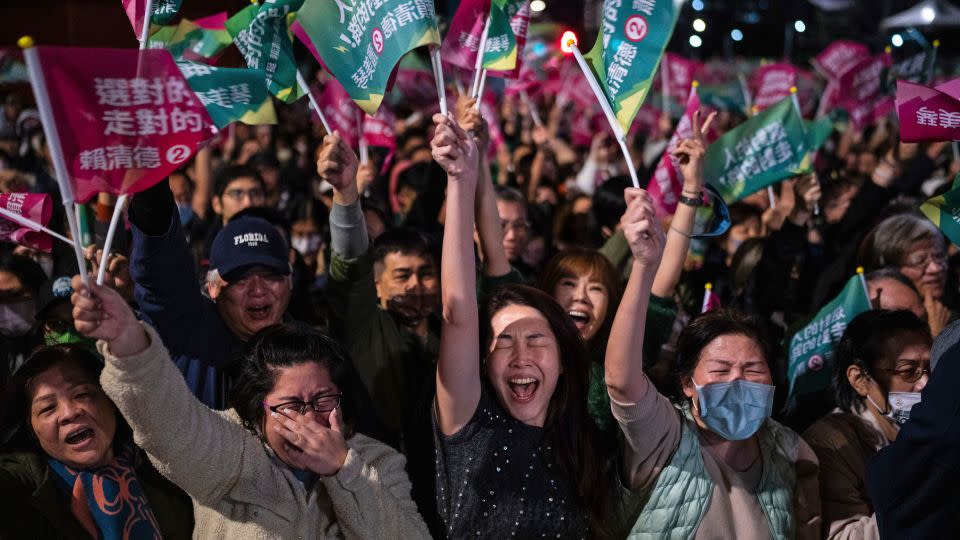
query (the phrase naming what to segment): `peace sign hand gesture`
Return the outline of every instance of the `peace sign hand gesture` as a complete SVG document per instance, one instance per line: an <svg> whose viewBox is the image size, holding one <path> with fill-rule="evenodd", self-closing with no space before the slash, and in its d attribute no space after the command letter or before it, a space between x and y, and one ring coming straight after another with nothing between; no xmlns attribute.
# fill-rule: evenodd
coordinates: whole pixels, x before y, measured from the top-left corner
<svg viewBox="0 0 960 540"><path fill-rule="evenodd" d="M693 193L699 193L702 189L704 183L703 174L703 163L707 145L705 137L716 116L715 112L710 114L701 127L700 121L701 111L697 110L693 115L691 128L693 137L680 140L671 154L679 160L679 171L683 180L683 191Z"/></svg>

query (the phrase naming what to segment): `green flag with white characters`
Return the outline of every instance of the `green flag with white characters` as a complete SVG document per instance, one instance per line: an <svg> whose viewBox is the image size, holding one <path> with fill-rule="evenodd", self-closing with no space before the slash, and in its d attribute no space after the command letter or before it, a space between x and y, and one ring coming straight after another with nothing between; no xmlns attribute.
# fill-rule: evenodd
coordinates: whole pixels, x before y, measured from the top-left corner
<svg viewBox="0 0 960 540"><path fill-rule="evenodd" d="M655 73L675 27L683 0L604 0L600 33L592 50L584 56L588 59L596 77L602 86L616 118L624 133L628 132L648 93Z"/></svg>
<svg viewBox="0 0 960 540"><path fill-rule="evenodd" d="M293 53L292 38L288 25L288 16L300 8L305 0L267 0L262 4L252 4L236 14L227 21L226 28L243 56L248 67L261 72L271 93L284 102L292 103L303 95L296 81L297 68Z"/></svg>
<svg viewBox="0 0 960 540"><path fill-rule="evenodd" d="M736 128L726 133L708 147L704 160L704 176L707 182L716 188L726 202L731 203L779 181L812 171L811 158L803 122L791 100L789 96L775 105L760 112Z"/></svg>
<svg viewBox="0 0 960 540"><path fill-rule="evenodd" d="M238 121L248 124L276 124L276 117L272 100L261 72L248 68L223 68L211 66L201 63L179 60L177 65L201 103L204 105L217 128L221 129L233 122Z"/></svg>
<svg viewBox="0 0 960 540"><path fill-rule="evenodd" d="M518 59L518 37L511 23L513 19L522 9L526 9L529 0L491 0L490 25L482 65L484 69L496 71L511 71L516 68Z"/></svg>
<svg viewBox="0 0 960 540"><path fill-rule="evenodd" d="M960 173L954 179L950 190L943 194L930 199L921 205L920 209L943 233L955 245L960 246Z"/></svg>
<svg viewBox="0 0 960 540"><path fill-rule="evenodd" d="M179 10L183 0L153 0L152 8L152 14L150 20L151 24L165 25L175 17Z"/></svg>
<svg viewBox="0 0 960 540"><path fill-rule="evenodd" d="M203 37L203 33L201 28L191 21L187 19L181 19L177 25L165 26L161 27L150 36L148 40L148 48L155 49L161 48L168 50L175 60L182 57L184 52L191 47Z"/></svg>
<svg viewBox="0 0 960 540"><path fill-rule="evenodd" d="M374 116L385 95L391 73L403 55L417 47L440 44L433 0L310 0L297 14L297 20L313 43L329 72L333 75L362 110Z"/></svg>
<svg viewBox="0 0 960 540"><path fill-rule="evenodd" d="M788 353L788 371L789 395L793 396L806 394L829 388L833 371L833 360L834 350L849 323L858 315L872 308L867 293L864 282L860 275L853 275L838 296L818 311L811 321L791 337Z"/></svg>

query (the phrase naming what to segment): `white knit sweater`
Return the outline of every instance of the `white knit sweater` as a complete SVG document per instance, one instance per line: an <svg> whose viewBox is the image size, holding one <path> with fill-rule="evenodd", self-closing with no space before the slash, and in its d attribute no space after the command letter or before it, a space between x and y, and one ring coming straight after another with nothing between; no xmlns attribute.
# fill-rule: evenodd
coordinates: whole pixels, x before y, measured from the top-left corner
<svg viewBox="0 0 960 540"><path fill-rule="evenodd" d="M121 359L113 356L104 342L97 344L107 363L101 377L102 386L132 427L136 443L146 451L157 470L188 493L193 499L195 514L194 538L266 539L387 538L427 538L431 537L410 496L411 485L404 469L405 458L393 449L373 439L357 434L347 441L349 449L345 464L335 476L320 478L309 491L257 436L242 426L234 410L215 412L203 405L190 392L154 329L144 324L152 344L142 353Z"/></svg>

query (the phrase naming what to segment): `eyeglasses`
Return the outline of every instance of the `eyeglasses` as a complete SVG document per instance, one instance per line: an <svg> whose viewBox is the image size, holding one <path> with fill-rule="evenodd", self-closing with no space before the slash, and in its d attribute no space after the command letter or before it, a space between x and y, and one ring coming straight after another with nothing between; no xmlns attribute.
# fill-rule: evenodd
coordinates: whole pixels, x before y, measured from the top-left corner
<svg viewBox="0 0 960 540"><path fill-rule="evenodd" d="M249 197L253 201L263 200L264 196L264 191L259 188L255 188L247 190L237 188L235 189L231 189L224 191L224 195L238 202L242 200L245 197Z"/></svg>
<svg viewBox="0 0 960 540"><path fill-rule="evenodd" d="M501 225L503 232L507 232L509 230L519 233L527 232L530 226L529 222L523 221L512 221L501 220Z"/></svg>
<svg viewBox="0 0 960 540"><path fill-rule="evenodd" d="M920 380L924 374L929 375L930 371L929 368L918 366L898 369L878 368L878 371L892 374L904 381L910 383L914 383Z"/></svg>
<svg viewBox="0 0 960 540"><path fill-rule="evenodd" d="M928 267L931 262L935 262L939 266L945 266L947 262L948 258L946 254L941 252L928 252L924 254L916 254L910 257L904 262L903 266L910 268L917 271L922 272Z"/></svg>
<svg viewBox="0 0 960 540"><path fill-rule="evenodd" d="M332 411L340 406L342 393L322 395L311 402L295 401L287 402L272 406L267 405L264 401L264 406L272 412L279 413L290 413L295 412L301 415L305 415L308 408L318 413L323 413Z"/></svg>

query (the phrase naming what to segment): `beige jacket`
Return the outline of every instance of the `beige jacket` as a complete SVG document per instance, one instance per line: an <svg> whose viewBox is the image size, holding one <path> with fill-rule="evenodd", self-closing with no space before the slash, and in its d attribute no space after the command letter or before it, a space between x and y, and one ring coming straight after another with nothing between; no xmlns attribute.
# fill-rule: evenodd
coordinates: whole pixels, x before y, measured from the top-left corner
<svg viewBox="0 0 960 540"><path fill-rule="evenodd" d="M97 344L107 363L101 377L102 386L132 427L136 443L146 451L157 470L192 496L195 512L194 538L266 539L387 538L430 538L429 533L410 496L411 485L405 471L405 460L399 453L384 444L357 433L347 441L349 449L345 464L335 476L320 478L309 491L256 435L243 427L234 411L214 412L202 404L190 392L155 331L145 324L151 343L147 351L124 359L113 356L104 342Z"/></svg>
<svg viewBox="0 0 960 540"><path fill-rule="evenodd" d="M821 505L826 529L826 538L830 540L878 540L880 536L874 512L865 483L866 462L878 451L890 443L874 417L866 408L859 412L849 413L837 409L813 424L804 432L803 437L817 454L820 464Z"/></svg>

